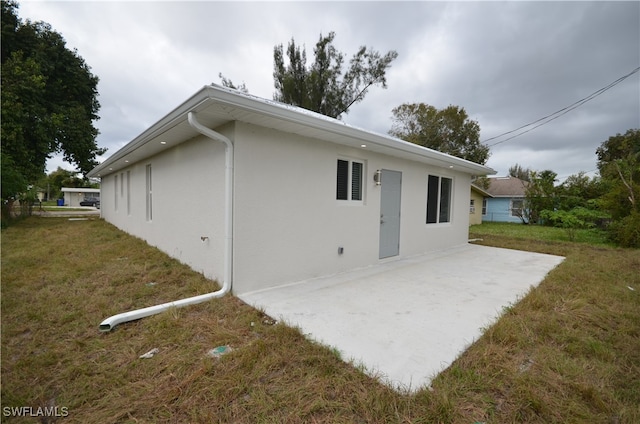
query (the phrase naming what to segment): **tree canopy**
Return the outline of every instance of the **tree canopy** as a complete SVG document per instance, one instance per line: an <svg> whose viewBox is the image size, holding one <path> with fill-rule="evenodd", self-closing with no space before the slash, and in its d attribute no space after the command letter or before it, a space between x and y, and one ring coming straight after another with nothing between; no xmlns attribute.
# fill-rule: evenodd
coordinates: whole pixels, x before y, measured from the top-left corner
<svg viewBox="0 0 640 424"><path fill-rule="evenodd" d="M529 178L529 183L525 189L525 201L527 218L527 222L532 223L539 223L542 211L547 210L555 210L556 192L555 183L557 179L557 173L550 170L544 170L542 171L530 171Z"/></svg>
<svg viewBox="0 0 640 424"><path fill-rule="evenodd" d="M97 165L96 156L104 153L106 149L98 148L96 141L98 131L93 125L93 121L99 119L97 114L100 106L97 97L98 78L92 74L89 67L76 51L68 49L62 36L53 30L50 25L42 22L22 22L17 15L18 4L13 1L2 1L1 76L2 160L3 199L5 195L4 184L22 181L16 185L38 180L44 172L47 159L58 153L62 153L65 161L75 165L84 175Z"/></svg>
<svg viewBox="0 0 640 424"><path fill-rule="evenodd" d="M306 49L295 44L293 37L286 48L286 62L283 44L274 47L274 70L273 74L275 89L274 100L308 109L337 119L349 110L352 105L363 100L369 88L376 85L386 88L386 71L397 56L397 52L391 50L384 55L362 45L349 62L348 69L343 73L344 54L338 51L333 44L335 33L331 31L327 37L321 35L314 49L314 60L310 67L307 67Z"/></svg>
<svg viewBox="0 0 640 424"><path fill-rule="evenodd" d="M531 174L533 171L529 168L523 168L520 164L516 163L515 165L510 167L508 171L508 175L512 177L514 177L524 181L530 181Z"/></svg>
<svg viewBox="0 0 640 424"><path fill-rule="evenodd" d="M576 229L597 227L606 230L610 239L623 247L640 247L640 129L629 129L623 134L617 134L608 138L596 150L598 170L600 175L589 178L584 171L567 177L561 185L555 185L557 174L551 170L535 171L517 164L509 168L509 175L528 181L525 191L525 201L521 216L523 223L539 223L565 228L572 240Z"/></svg>
<svg viewBox="0 0 640 424"><path fill-rule="evenodd" d="M423 103L414 103L412 104L403 104L393 109L393 125L389 133L394 136L416 144L469 160L484 165L487 161L490 154L488 146L481 144L479 139L480 133L480 128L477 122L469 118L464 108L452 105L440 110L430 105Z"/></svg>
<svg viewBox="0 0 640 424"><path fill-rule="evenodd" d="M242 84L238 85L234 84L231 79L230 79L226 77L221 73L217 74L221 80L221 82L222 86L236 90L246 93L248 93L248 90L244 82Z"/></svg>
<svg viewBox="0 0 640 424"><path fill-rule="evenodd" d="M601 176L607 187L607 192L604 199L614 218L622 218L634 212L640 212L640 129L628 129L625 134L617 134L604 141L596 151L598 159L597 165Z"/></svg>
<svg viewBox="0 0 640 424"><path fill-rule="evenodd" d="M565 179L565 180L560 186L556 187L556 194L559 198L558 204L558 208L566 210L570 210L576 207L593 208L599 206L598 199L604 195L603 186L600 178L596 176L589 178L583 170L578 173L570 176Z"/></svg>

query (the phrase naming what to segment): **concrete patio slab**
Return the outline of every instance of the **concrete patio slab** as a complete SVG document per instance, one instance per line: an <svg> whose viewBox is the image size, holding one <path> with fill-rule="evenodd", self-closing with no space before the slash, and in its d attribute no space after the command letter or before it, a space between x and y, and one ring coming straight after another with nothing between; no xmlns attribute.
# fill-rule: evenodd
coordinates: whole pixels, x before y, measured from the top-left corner
<svg viewBox="0 0 640 424"><path fill-rule="evenodd" d="M505 307L515 303L541 282L547 273L563 261L564 257L468 244L439 252L387 262L367 268L239 295L242 300L263 310L272 317L298 327L308 337L339 350L345 360L364 366L365 370L396 389L414 391L428 385L437 374L448 367L462 352L482 334L482 329L495 321Z"/></svg>

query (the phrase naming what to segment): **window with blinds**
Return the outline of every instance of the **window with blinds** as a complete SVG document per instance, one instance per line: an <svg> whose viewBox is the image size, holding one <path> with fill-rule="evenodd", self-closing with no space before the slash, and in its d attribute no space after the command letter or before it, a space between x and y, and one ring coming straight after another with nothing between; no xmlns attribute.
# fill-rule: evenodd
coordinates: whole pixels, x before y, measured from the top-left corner
<svg viewBox="0 0 640 424"><path fill-rule="evenodd" d="M337 159L337 166L336 189L336 199L340 200L363 201L363 184L364 164L360 162L341 159Z"/></svg>
<svg viewBox="0 0 640 424"><path fill-rule="evenodd" d="M351 200L358 200L358 201L362 200L362 190L363 164L358 162L352 162L351 185Z"/></svg>

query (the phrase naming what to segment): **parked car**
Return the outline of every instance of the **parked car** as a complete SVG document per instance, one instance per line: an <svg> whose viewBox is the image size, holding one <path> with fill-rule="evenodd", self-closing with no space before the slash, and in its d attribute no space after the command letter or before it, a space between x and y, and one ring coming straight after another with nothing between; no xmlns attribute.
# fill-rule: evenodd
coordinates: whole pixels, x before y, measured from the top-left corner
<svg viewBox="0 0 640 424"><path fill-rule="evenodd" d="M98 208L99 208L100 202L100 200L96 198L85 198L84 200L80 202L80 206L92 206Z"/></svg>

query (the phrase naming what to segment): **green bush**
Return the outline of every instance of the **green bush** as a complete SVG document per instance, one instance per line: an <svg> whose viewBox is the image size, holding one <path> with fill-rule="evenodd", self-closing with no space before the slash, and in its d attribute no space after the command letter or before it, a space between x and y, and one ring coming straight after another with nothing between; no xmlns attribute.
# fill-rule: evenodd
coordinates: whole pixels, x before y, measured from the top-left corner
<svg viewBox="0 0 640 424"><path fill-rule="evenodd" d="M592 226L597 225L603 221L610 218L609 214L605 213L600 210L596 209L581 207L577 207L569 211L579 219L585 222L588 226Z"/></svg>
<svg viewBox="0 0 640 424"><path fill-rule="evenodd" d="M611 239L621 246L624 247L640 248L640 212L634 211L631 214L619 220L612 223L609 228Z"/></svg>
<svg viewBox="0 0 640 424"><path fill-rule="evenodd" d="M566 232L570 240L574 242L577 229L594 227L593 225L580 219L573 211L555 210L557 211L543 210L540 214L541 219L545 222L546 225L550 225L556 227L563 228Z"/></svg>
<svg viewBox="0 0 640 424"><path fill-rule="evenodd" d="M563 228L588 228L589 224L572 211L556 210L553 211L549 210L544 210L539 214L545 225Z"/></svg>
<svg viewBox="0 0 640 424"><path fill-rule="evenodd" d="M561 210L544 210L540 213L540 217L545 225L564 229L571 241L574 241L577 229L583 229L604 228L609 219L608 215L599 210L582 207L575 207L569 211Z"/></svg>

